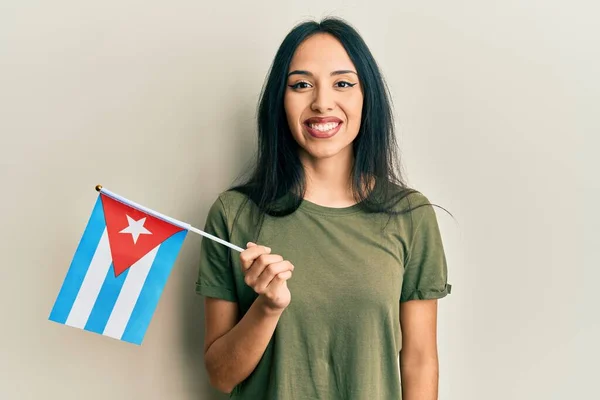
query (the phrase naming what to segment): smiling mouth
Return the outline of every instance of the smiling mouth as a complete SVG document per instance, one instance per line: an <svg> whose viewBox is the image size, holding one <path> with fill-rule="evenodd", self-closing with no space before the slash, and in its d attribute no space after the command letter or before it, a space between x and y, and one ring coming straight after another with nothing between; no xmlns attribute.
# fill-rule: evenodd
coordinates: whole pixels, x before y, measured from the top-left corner
<svg viewBox="0 0 600 400"><path fill-rule="evenodd" d="M308 133L312 136L316 138L329 138L335 135L339 131L342 121L336 118L328 118L327 120L323 119L324 120L309 119L305 121L303 125Z"/></svg>

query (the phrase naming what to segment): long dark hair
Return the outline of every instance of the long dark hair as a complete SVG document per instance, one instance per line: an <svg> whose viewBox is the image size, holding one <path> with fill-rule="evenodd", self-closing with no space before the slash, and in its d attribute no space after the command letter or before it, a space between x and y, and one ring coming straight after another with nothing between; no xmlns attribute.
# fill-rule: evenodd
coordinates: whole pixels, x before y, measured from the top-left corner
<svg viewBox="0 0 600 400"><path fill-rule="evenodd" d="M284 98L288 70L295 51L301 43L314 34L323 33L330 34L340 41L355 66L364 91L362 117L359 133L353 143L354 159L351 178L353 195L357 203L367 212L400 213L394 206L400 199L416 191L408 187L402 175L397 149L391 98L384 79L376 62L368 47L357 31L344 20L329 17L319 22L310 21L297 24L285 37L277 52L262 90L257 112L258 148L251 174L243 183L229 188L244 194L257 205L260 212L273 216L285 216L295 211L301 203L305 189L305 176L298 152L299 146L292 136L286 117L284 106Z"/></svg>

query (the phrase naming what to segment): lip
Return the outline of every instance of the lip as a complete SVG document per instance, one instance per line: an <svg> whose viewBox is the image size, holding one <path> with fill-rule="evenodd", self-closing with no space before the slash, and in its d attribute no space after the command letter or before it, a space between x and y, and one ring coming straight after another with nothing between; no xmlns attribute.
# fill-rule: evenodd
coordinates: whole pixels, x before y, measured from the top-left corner
<svg viewBox="0 0 600 400"><path fill-rule="evenodd" d="M336 117L311 117L304 121L303 125L307 132L313 137L323 139L329 138L334 136L340 129L344 121ZM332 123L330 122L338 123L337 127L329 131L324 132L310 128L310 124L317 124Z"/></svg>
<svg viewBox="0 0 600 400"><path fill-rule="evenodd" d="M335 122L341 123L344 122L340 119L336 117L313 117L306 119L304 122L305 125L312 124L326 123Z"/></svg>

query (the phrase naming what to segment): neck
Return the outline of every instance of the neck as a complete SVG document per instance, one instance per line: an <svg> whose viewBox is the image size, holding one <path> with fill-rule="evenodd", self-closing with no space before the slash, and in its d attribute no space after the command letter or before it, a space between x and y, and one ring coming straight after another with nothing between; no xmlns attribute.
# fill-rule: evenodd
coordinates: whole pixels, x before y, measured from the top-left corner
<svg viewBox="0 0 600 400"><path fill-rule="evenodd" d="M351 149L350 151L342 152L333 157L321 159L316 159L305 153L301 154L301 160L305 170L306 180L306 190L304 199L319 205L330 207L347 207L355 203L352 193L351 186L351 171L354 159Z"/></svg>

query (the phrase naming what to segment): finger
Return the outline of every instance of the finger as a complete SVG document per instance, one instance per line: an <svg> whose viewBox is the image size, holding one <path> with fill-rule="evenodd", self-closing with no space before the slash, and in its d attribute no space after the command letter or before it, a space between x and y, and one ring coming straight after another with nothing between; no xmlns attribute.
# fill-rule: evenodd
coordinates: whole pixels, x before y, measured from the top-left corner
<svg viewBox="0 0 600 400"><path fill-rule="evenodd" d="M254 286L255 291L261 291L265 289L269 284L274 277L283 272L289 272L293 271L294 266L290 262L286 260L281 259L281 261L276 262L268 264L263 270L260 275L256 278ZM250 269L253 270L254 266Z"/></svg>
<svg viewBox="0 0 600 400"><path fill-rule="evenodd" d="M292 272L290 271L287 271L280 273L273 279L276 279L276 282L281 282L286 281L292 277Z"/></svg>
<svg viewBox="0 0 600 400"><path fill-rule="evenodd" d="M267 247L255 245L256 246L251 246L247 249L242 251L240 254L240 261L243 271L246 271L252 264L256 259L258 257L263 254L267 254L271 252L271 249Z"/></svg>
<svg viewBox="0 0 600 400"><path fill-rule="evenodd" d="M258 257L250 267L244 272L245 276L244 278L245 282L248 286L252 287L256 290L255 286L257 281L259 277L267 267L271 264L277 263L283 261L283 257L279 255L263 254Z"/></svg>
<svg viewBox="0 0 600 400"><path fill-rule="evenodd" d="M277 274L270 282L264 290L264 292L271 291L269 290L274 290L282 286L286 286L287 284L287 280L289 280L292 276L292 272L290 271L284 271L284 272Z"/></svg>

